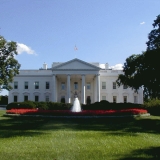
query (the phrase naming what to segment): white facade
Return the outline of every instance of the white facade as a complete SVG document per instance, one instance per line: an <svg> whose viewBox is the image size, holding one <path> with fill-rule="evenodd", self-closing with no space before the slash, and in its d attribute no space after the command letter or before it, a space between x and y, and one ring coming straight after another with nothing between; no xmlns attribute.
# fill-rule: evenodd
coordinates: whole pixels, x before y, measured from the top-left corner
<svg viewBox="0 0 160 160"><path fill-rule="evenodd" d="M119 74L123 74L122 70L116 70L108 69L108 64L107 62L104 69L100 68L100 63L88 63L78 59L73 59L73 60L63 63L54 62L52 65L52 68L47 68L47 64L44 64L42 69L36 70L20 70L20 73L14 77L14 80L12 84L13 89L9 93L9 103L14 102L22 102L26 100L37 101L47 101L60 102L63 97L67 103L73 103L75 92L79 99L82 104L86 104L88 97L92 103L103 100L106 100L110 102L118 102L116 103L125 102L137 103L142 104L143 102L143 92L141 88L136 94L131 88L126 88L123 86L118 87L115 83L117 79Z"/></svg>

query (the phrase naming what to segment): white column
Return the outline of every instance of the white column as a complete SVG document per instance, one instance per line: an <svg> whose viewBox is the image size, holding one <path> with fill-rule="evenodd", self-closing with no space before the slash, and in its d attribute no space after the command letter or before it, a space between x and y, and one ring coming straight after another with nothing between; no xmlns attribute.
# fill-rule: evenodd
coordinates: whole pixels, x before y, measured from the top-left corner
<svg viewBox="0 0 160 160"><path fill-rule="evenodd" d="M81 103L84 104L85 104L85 75L82 75L82 84L81 97Z"/></svg>
<svg viewBox="0 0 160 160"><path fill-rule="evenodd" d="M100 102L100 74L97 74L96 77L96 82L97 84L96 83L97 87L97 101Z"/></svg>
<svg viewBox="0 0 160 160"><path fill-rule="evenodd" d="M53 92L52 97L53 102L56 102L56 75L54 73L52 78L53 84L53 91L52 94Z"/></svg>
<svg viewBox="0 0 160 160"><path fill-rule="evenodd" d="M70 75L67 75L67 103L71 103L70 90Z"/></svg>

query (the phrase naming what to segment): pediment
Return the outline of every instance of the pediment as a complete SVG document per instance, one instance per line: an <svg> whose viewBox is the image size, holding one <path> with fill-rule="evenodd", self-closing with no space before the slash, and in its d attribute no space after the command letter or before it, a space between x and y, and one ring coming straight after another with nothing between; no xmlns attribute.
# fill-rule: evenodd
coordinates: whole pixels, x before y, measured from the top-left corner
<svg viewBox="0 0 160 160"><path fill-rule="evenodd" d="M100 70L100 68L91 64L78 59L73 59L73 60L63 63L60 64L52 68L54 70Z"/></svg>

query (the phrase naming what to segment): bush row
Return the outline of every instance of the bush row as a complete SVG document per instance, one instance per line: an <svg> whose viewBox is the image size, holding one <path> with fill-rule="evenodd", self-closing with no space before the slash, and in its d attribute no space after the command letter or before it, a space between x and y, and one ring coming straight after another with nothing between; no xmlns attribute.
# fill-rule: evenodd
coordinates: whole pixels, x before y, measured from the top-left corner
<svg viewBox="0 0 160 160"><path fill-rule="evenodd" d="M7 105L8 103L8 96L0 96L0 105Z"/></svg>
<svg viewBox="0 0 160 160"><path fill-rule="evenodd" d="M143 104L124 103L110 103L107 101L103 100L99 102L97 102L87 105L81 105L83 111L84 110L108 110L115 109L113 110L122 109L127 109L134 108L141 109L145 109L152 115L160 115L160 100L156 99L151 99L153 100L149 100ZM9 110L13 108L16 109L33 109L37 108L45 110L70 110L72 106L73 105L68 103L50 102L40 102L27 101L23 102L14 102L7 105L6 109Z"/></svg>
<svg viewBox="0 0 160 160"><path fill-rule="evenodd" d="M152 115L158 115L159 117L160 113L160 99L149 99L148 101L144 102L143 107L148 110L148 112Z"/></svg>
<svg viewBox="0 0 160 160"><path fill-rule="evenodd" d="M7 105L6 109L9 110L14 108L15 109L33 109L37 108L47 110L70 110L72 106L73 105L68 103L50 102L40 102L27 101L23 102L14 102ZM128 103L109 103L108 101L102 100L103 101L92 103L94 104L84 105L82 104L81 106L83 110L101 110L122 109L139 108L143 108L142 105L138 104Z"/></svg>
<svg viewBox="0 0 160 160"><path fill-rule="evenodd" d="M105 100L101 100L103 101L93 103L89 105L82 105L83 110L109 110L113 109L115 110L122 109L126 109L137 108L141 109L144 107L140 104L126 103L109 103L109 102Z"/></svg>
<svg viewBox="0 0 160 160"><path fill-rule="evenodd" d="M50 102L36 102L30 101L27 101L23 102L17 102L9 103L6 108L7 110L14 109L12 108L17 109L33 109L37 108L45 110L69 110L71 108L72 104L66 103Z"/></svg>

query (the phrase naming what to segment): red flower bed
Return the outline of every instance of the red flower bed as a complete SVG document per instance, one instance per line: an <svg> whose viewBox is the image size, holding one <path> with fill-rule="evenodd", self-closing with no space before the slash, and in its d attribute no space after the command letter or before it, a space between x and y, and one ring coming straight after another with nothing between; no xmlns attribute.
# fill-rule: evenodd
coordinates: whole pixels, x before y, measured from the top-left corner
<svg viewBox="0 0 160 160"><path fill-rule="evenodd" d="M69 110L48 110L32 109L10 109L12 110L7 110L6 113L8 114L12 114L29 115L45 115L62 116L96 116L113 115L128 115L143 114L147 113L147 110L141 109L130 109L114 110L84 110L81 112L72 112Z"/></svg>

